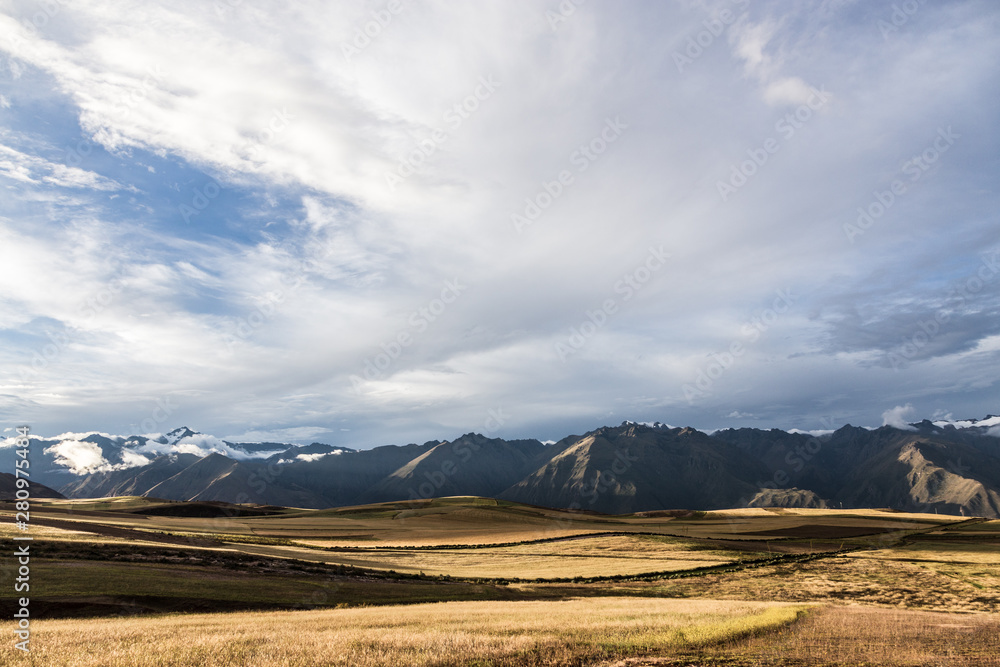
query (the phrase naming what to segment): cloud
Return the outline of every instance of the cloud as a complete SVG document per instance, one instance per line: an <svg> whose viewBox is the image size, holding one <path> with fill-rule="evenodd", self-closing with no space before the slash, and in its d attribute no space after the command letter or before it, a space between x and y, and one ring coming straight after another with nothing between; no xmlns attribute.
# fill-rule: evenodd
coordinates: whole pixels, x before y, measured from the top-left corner
<svg viewBox="0 0 1000 667"><path fill-rule="evenodd" d="M60 7L58 20L28 35L15 6L0 23L6 97L0 230L8 270L0 274L0 410L67 430L142 432L181 422L250 440L335 438L347 447L437 439L481 427L502 406L504 434L551 439L623 418L713 427L737 405L764 424L816 430L824 417L875 425L882 404L985 413L995 402L997 280L960 299L949 294L979 274L982 251L995 248L997 130L989 117L1000 49L994 8L961 2L930 6L886 41L875 28L882 9L847 2L797 7L753 2L681 73L670 50L702 32L712 15L701 3L616 7L587 3L553 32L542 8L527 2L411 5L349 62L342 52L371 12L352 3L308 2L283 7L175 5L104 1ZM914 181L903 165L928 151L946 126L962 136ZM740 351L697 401L686 401L682 390L736 345ZM875 203L885 210L852 243L843 230ZM820 84L831 94L819 113L794 114ZM662 270L648 272L648 248L663 246L672 256ZM469 286L450 304L440 299L447 280ZM510 217L537 210L536 220L519 234ZM790 310L774 310L777 289L797 295ZM949 319L931 336L920 327L941 312ZM404 167L411 173L393 189L385 178ZM65 159L79 145L91 149L79 164ZM610 122L626 126L613 142L603 136ZM567 359L555 351L570 340L582 342ZM198 441L190 451L220 450L219 442ZM883 205L898 178L907 191ZM718 183L739 183L724 202Z"/></svg>
<svg viewBox="0 0 1000 667"><path fill-rule="evenodd" d="M224 455L237 460L245 460L267 457L284 450L280 449L263 452L247 452L231 445L227 442L215 436L197 433L180 439L173 443L166 444L157 442L151 439L133 450L140 454L162 455L175 454L189 454L202 457L215 453Z"/></svg>
<svg viewBox="0 0 1000 667"><path fill-rule="evenodd" d="M295 459L297 460L311 462L330 455L337 455L341 454L343 450L336 450L324 453L306 454L300 454L296 455Z"/></svg>
<svg viewBox="0 0 1000 667"><path fill-rule="evenodd" d="M302 426L298 427L281 428L264 431L260 430L250 430L237 435L225 436L225 440L232 442L300 442L317 438L319 436L329 432L329 428L323 427Z"/></svg>
<svg viewBox="0 0 1000 667"><path fill-rule="evenodd" d="M745 70L748 74L761 78L765 78L773 67L771 56L764 52L779 28L775 21L767 20L756 24L749 21L743 21L730 31L730 41L733 45L735 54L744 61Z"/></svg>
<svg viewBox="0 0 1000 667"><path fill-rule="evenodd" d="M123 460L122 467L127 468L137 467L147 465L151 463L151 459L129 449L123 449L121 452L122 462Z"/></svg>
<svg viewBox="0 0 1000 667"><path fill-rule="evenodd" d="M67 188L82 188L106 191L122 189L119 184L95 173L78 168L50 162L36 156L26 154L7 146L0 144L0 176L32 185L46 185Z"/></svg>
<svg viewBox="0 0 1000 667"><path fill-rule="evenodd" d="M63 440L55 445L45 448L44 453L55 455L55 463L68 468L70 472L79 475L88 474L112 469L110 465L103 455L101 448L94 443L71 440Z"/></svg>
<svg viewBox="0 0 1000 667"><path fill-rule="evenodd" d="M786 77L768 84L764 92L764 99L770 104L778 104L801 105L816 100L816 91L799 77Z"/></svg>
<svg viewBox="0 0 1000 667"><path fill-rule="evenodd" d="M912 405L908 404L904 406L897 406L882 413L883 426L890 426L898 429L913 431L917 429L910 424L907 420L912 418L916 412Z"/></svg>

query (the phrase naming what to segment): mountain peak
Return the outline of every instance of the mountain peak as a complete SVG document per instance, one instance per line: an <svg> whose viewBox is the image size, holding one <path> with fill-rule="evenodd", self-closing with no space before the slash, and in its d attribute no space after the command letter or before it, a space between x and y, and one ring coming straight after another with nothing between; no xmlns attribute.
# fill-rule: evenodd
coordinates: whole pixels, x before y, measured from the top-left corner
<svg viewBox="0 0 1000 667"><path fill-rule="evenodd" d="M199 433L192 430L186 426L181 426L183 427L176 428L157 439L157 441L166 444L173 445L184 439L192 436L199 435Z"/></svg>

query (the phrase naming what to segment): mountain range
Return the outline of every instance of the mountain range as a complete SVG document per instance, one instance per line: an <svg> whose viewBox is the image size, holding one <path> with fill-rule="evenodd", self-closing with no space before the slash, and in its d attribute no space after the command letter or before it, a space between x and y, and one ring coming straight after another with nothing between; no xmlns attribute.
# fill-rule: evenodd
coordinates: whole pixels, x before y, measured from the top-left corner
<svg viewBox="0 0 1000 667"><path fill-rule="evenodd" d="M838 508L876 507L1000 518L1000 416L978 420L921 422L869 428L846 425L834 431L810 432L740 428L707 432L663 424L626 422L545 444L535 439L507 440L470 433L452 440L357 450L325 444L251 443L230 442L183 427L158 436L118 436L101 433L70 433L51 438L31 437L31 479L71 498L138 495L177 500L216 501L315 508L460 495L488 496L537 505L596 511L615 514L674 509L704 510L751 506ZM13 470L14 454L12 438L0 447L0 469Z"/></svg>

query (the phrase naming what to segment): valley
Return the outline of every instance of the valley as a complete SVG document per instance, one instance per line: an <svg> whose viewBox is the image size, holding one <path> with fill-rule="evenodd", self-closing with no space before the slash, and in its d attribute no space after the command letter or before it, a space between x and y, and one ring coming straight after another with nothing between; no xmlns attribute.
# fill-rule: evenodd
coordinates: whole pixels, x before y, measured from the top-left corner
<svg viewBox="0 0 1000 667"><path fill-rule="evenodd" d="M948 655L971 655L1000 630L1000 522L980 518L892 511L767 508L709 511L662 511L615 515L552 509L490 498L463 496L321 510L127 497L78 500L40 499L34 502L32 560L33 659L47 665L194 665L205 650L222 657L211 664L237 665L282 654L288 664L372 665L691 664L691 659L727 661L723 664L822 664L814 635L824 633L827 652L844 648L816 618L833 619L844 628L880 622L886 633L905 634L932 617L937 635L952 626L968 629L948 636ZM114 659L88 662L83 638L92 631L107 635ZM0 538L9 550L15 533L9 502L0 507ZM127 638L141 632L166 650L148 656ZM783 643L814 662L784 662L772 648ZM345 648L335 658L317 653L326 641ZM971 662L953 661L940 664L991 664L983 654ZM3 649L0 664L14 664L13 650ZM377 628L395 628L390 635L369 634ZM293 626L302 639L288 645ZM930 641L927 656L945 644ZM752 662L767 653L771 662Z"/></svg>

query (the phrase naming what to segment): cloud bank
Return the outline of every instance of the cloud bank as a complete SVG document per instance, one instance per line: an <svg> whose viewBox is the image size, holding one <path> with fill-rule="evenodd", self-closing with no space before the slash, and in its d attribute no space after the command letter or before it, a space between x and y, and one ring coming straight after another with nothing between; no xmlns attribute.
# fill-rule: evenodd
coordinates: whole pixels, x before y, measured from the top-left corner
<svg viewBox="0 0 1000 667"><path fill-rule="evenodd" d="M54 430L156 433L183 422L221 433L257 433L357 447L455 436L473 430L506 437L556 438L625 419L689 424L706 429L743 425L823 430L844 422L874 424L910 404L917 415L997 413L1000 304L996 122L1000 10L982 2L925 3L898 26L889 7L859 2L716 2L561 5L555 2L408 3L372 29L378 3L174 3L170 7L127 1L4 7L0 20L0 236L6 256L0 283L0 410L9 423L47 423ZM67 444L66 460L91 466L93 450ZM208 440L188 443L194 453L222 446Z"/></svg>

